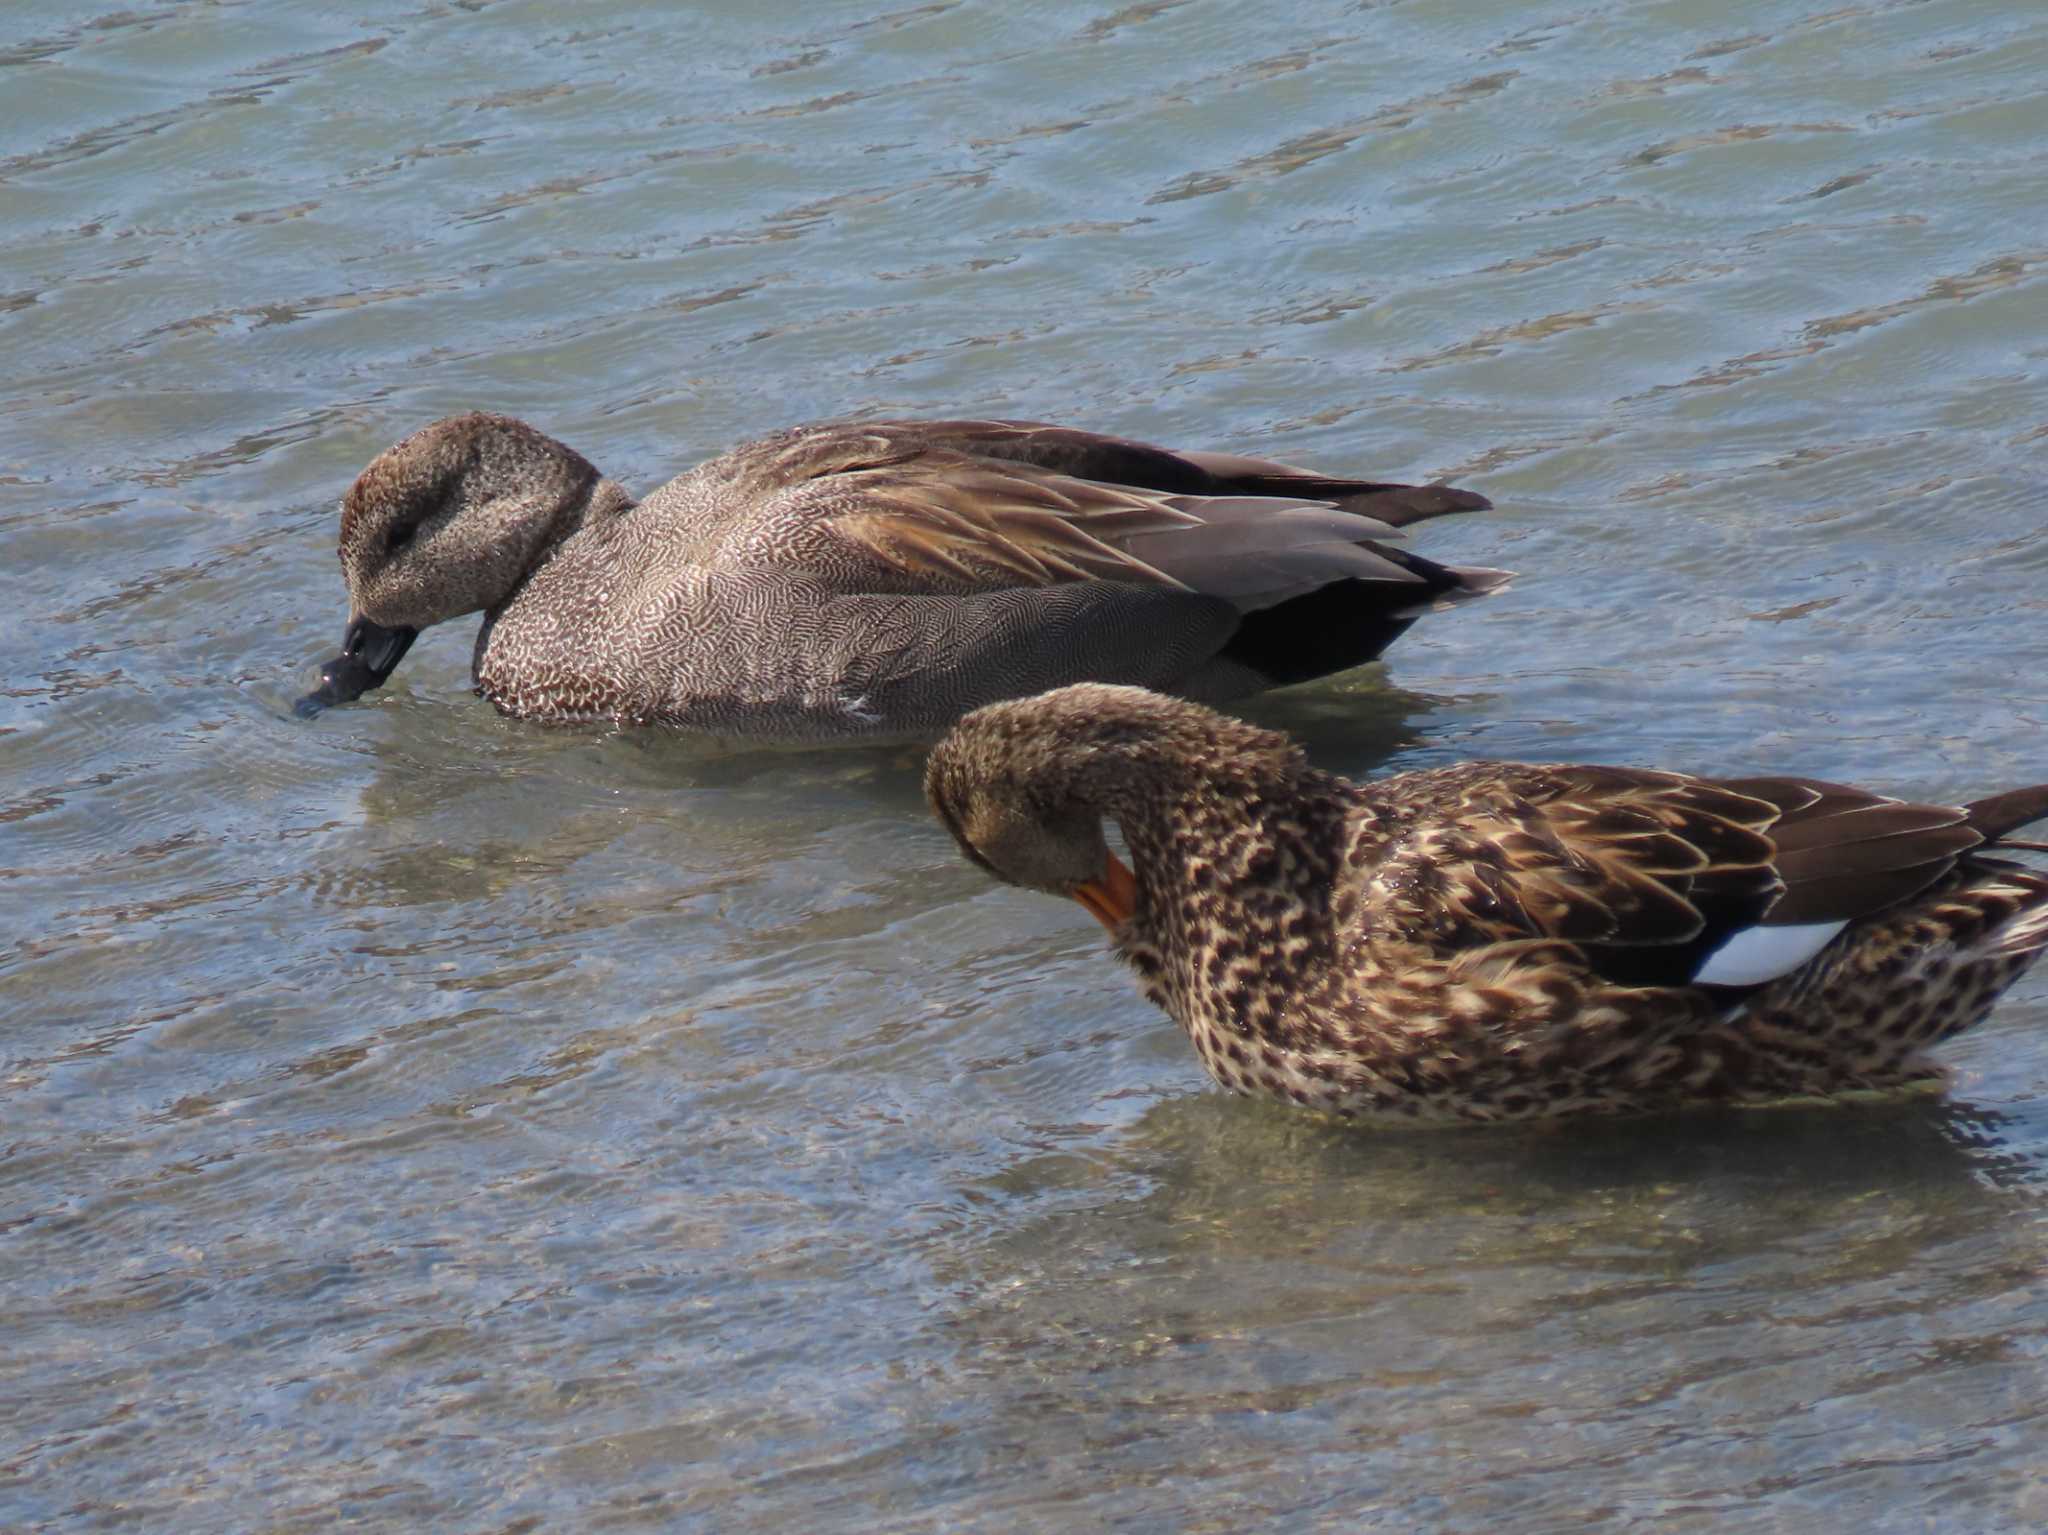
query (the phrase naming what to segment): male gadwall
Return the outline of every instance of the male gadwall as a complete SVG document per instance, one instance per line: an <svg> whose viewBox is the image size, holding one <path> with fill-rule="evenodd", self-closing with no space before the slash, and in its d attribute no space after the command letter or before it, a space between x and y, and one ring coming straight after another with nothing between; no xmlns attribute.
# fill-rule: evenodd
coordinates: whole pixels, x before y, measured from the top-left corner
<svg viewBox="0 0 2048 1535"><path fill-rule="evenodd" d="M1003 881L1077 898L1104 923L1151 998L1188 1032L1211 1076L1225 1087L1347 1114L1489 1120L1817 1096L1940 1079L1925 1050L1977 1022L2048 944L2048 878L1991 850L2048 848L2007 834L2048 815L2048 784L1955 807L1906 803L1836 784L1780 777L1717 780L1613 767L1471 763L1357 784L1311 768L1288 737L1139 689L1084 684L976 711L939 742L927 766L927 797L970 860ZM1105 848L1103 817L1120 823L1136 874Z"/></svg>
<svg viewBox="0 0 2048 1535"><path fill-rule="evenodd" d="M784 738L931 736L977 706L1084 679L1140 684L1213 699L1306 680L1370 661L1426 609L1498 587L1503 572L1447 567L1381 543L1407 522L1490 505L1473 492L1342 479L1257 459L1164 449L1078 430L1008 421L888 421L798 428L739 447L674 479L640 503L569 448L512 417L477 413L436 421L376 457L343 497L339 551L353 607L343 649L298 709L307 715L381 685L423 627L475 611L486 614L471 664L477 690L505 713L550 722L605 720Z"/></svg>

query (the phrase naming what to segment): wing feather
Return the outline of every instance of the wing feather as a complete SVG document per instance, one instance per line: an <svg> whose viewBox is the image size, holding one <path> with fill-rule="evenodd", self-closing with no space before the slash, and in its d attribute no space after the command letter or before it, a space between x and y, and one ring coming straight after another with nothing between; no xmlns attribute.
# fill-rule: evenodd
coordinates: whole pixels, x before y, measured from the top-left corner
<svg viewBox="0 0 2048 1535"><path fill-rule="evenodd" d="M937 583L943 589L986 590L1097 579L1173 587L1222 596L1247 612L1345 580L1441 588L1441 569L1375 542L1399 535L1391 525L1318 501L1278 496L1201 496L1083 480L1013 463L971 459L930 447L912 458L882 462L875 454L804 482L794 494L819 513L801 524L793 551L786 536L769 547L784 562L792 552L830 575L850 566L881 573L895 590Z"/></svg>
<svg viewBox="0 0 2048 1535"><path fill-rule="evenodd" d="M1962 808L1908 803L1825 781L1771 778L1716 781L1620 769L1504 765L1448 770L1444 781L1459 784L1454 833L1439 834L1428 856L1437 878L1465 890L1452 904L1495 927L1501 940L1553 939L1577 944L1593 968L1620 985L1684 985L1703 973L1716 985L1727 975L1768 980L1761 957L1801 965L1839 927L1912 899L1948 874L1958 858L1985 841ZM1742 962L1707 963L1731 943L1743 952ZM1781 941L1763 939L1767 931L1797 928Z"/></svg>
<svg viewBox="0 0 2048 1535"><path fill-rule="evenodd" d="M868 430L977 457L1003 459L1079 479L1193 495L1310 498L1374 517L1397 527L1450 513L1488 509L1491 504L1483 495L1442 485L1413 485L1334 476L1272 460L1220 452L1174 450L1120 436L1010 419L868 422Z"/></svg>

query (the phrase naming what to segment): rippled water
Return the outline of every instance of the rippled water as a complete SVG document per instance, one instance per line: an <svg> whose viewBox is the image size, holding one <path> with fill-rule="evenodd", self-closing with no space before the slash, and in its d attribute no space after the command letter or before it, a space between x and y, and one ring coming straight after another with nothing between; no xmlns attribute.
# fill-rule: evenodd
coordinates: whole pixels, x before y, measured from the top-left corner
<svg viewBox="0 0 2048 1535"><path fill-rule="evenodd" d="M16 1529L1091 1528L2036 1530L2046 1524L2048 977L2031 977L1950 1056L1949 1099L1509 1133L1371 1134L1222 1096L1108 960L1085 913L985 883L922 815L912 752L777 753L514 725L467 694L468 624L428 637L383 695L304 725L285 706L340 635L333 502L369 455L426 418L470 406L523 413L639 488L758 429L859 411L1014 413L1383 474L1457 475L1500 509L1420 533L1426 553L1523 572L1507 595L1429 622L1378 668L1264 702L1330 766L1357 773L1478 753L1816 773L1947 797L2048 777L2046 18L2026 4L1740 0L1544 7L1503 0L858 5L37 3L0 10L0 940L5 1059L0 1204L0 1524Z"/></svg>

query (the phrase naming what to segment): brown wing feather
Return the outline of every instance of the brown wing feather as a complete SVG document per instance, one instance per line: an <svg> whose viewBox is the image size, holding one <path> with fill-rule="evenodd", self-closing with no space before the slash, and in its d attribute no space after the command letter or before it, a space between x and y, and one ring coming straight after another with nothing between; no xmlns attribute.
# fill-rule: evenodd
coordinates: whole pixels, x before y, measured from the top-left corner
<svg viewBox="0 0 2048 1535"><path fill-rule="evenodd" d="M1782 888L1771 865L1776 850L1764 831L1779 812L1774 804L1675 774L1587 766L1541 767L1499 764L1449 771L1437 781L1452 792L1444 807L1450 827L1418 840L1415 873L1396 869L1394 884L1410 878L1450 885L1449 899L1480 929L1505 939L1548 938L1578 943L1597 970L1630 984L1682 984L1697 966L1685 957L1738 924L1759 920Z"/></svg>
<svg viewBox="0 0 2048 1535"><path fill-rule="evenodd" d="M1561 939L1579 944L1592 966L1613 981L1635 985L1683 985L1715 951L1747 927L1855 921L1910 899L1946 875L1960 856L1984 841L1961 808L1912 804L1824 781L1772 778L1715 781L1618 769L1506 767L1478 784L1485 810L1461 817L1460 830L1478 838L1477 866L1468 872L1480 906L1506 917L1514 935ZM2041 800L1995 804L1994 814L2048 809L2048 790Z"/></svg>
<svg viewBox="0 0 2048 1535"><path fill-rule="evenodd" d="M1485 506L1484 498L1446 490L1322 476L1266 460L1174 452L1132 440L1035 423L965 420L922 422L885 421L800 428L737 449L698 468L720 503L748 509L718 530L714 559L730 567L770 564L847 595L966 595L1101 581L1226 602L1242 621L1218 646L1208 684L1236 688L1302 681L1369 661L1428 609L1495 590L1506 573L1444 566L1381 542L1399 536L1395 524L1442 511Z"/></svg>
<svg viewBox="0 0 2048 1535"><path fill-rule="evenodd" d="M1774 815L1769 805L1701 781L1668 775L1581 768L1565 771L1558 794L1543 805L1545 817L1562 844L1618 884L1621 871L1654 883L1671 907L1686 912L1687 921L1621 922L1604 943L1619 946L1668 945L1700 940L1733 915L1762 914L1774 892L1773 847L1763 832Z"/></svg>
<svg viewBox="0 0 2048 1535"><path fill-rule="evenodd" d="M812 546L795 551L830 569L837 551L879 566L894 583L983 590L1097 579L1166 586L1224 596L1246 612L1346 579L1418 588L1416 601L1427 602L1445 585L1440 568L1372 541L1397 535L1389 525L1339 510L1325 502L1273 497L1187 495L1075 478L1026 465L964 456L946 448L928 447L904 459L872 453L848 454L838 467L805 480L793 494L818 508L807 529Z"/></svg>
<svg viewBox="0 0 2048 1535"><path fill-rule="evenodd" d="M1782 812L1769 831L1779 851L1775 866L1786 889L1764 919L1772 926L1855 920L1897 905L1932 885L1952 868L1957 857L1984 841L1962 808L1909 803L1845 785L1816 780L1743 780L1743 789L1778 804Z"/></svg>
<svg viewBox="0 0 2048 1535"><path fill-rule="evenodd" d="M870 422L871 429L980 457L1005 459L1076 478L1180 494L1302 498L1329 502L1398 527L1446 513L1488 509L1492 503L1477 493L1439 485L1418 486L1329 475L1272 460L1218 452L1173 450L1129 438L1040 423L1008 420L943 420Z"/></svg>
<svg viewBox="0 0 2048 1535"><path fill-rule="evenodd" d="M1199 517L1176 508L1173 497L977 462L933 449L904 464L844 471L834 476L833 493L850 498L847 509L824 520L824 530L912 577L962 578L979 587L1050 585L1064 581L1100 579L1173 586L1184 584L1120 546L1132 538L1200 525Z"/></svg>
<svg viewBox="0 0 2048 1535"><path fill-rule="evenodd" d="M745 494L764 499L793 485L838 474L875 469L910 461L919 455L923 446L881 425L836 424L794 428L751 442L707 463L704 467L739 485Z"/></svg>

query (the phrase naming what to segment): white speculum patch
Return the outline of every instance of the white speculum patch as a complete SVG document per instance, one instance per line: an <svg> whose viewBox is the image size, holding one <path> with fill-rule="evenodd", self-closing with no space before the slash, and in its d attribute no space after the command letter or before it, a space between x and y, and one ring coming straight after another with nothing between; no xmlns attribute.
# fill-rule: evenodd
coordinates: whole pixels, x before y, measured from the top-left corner
<svg viewBox="0 0 2048 1535"><path fill-rule="evenodd" d="M1777 926L1756 926L1741 930L1711 954L1693 978L1694 984L1730 985L1757 985L1783 976L1813 957L1849 924L1846 920Z"/></svg>

